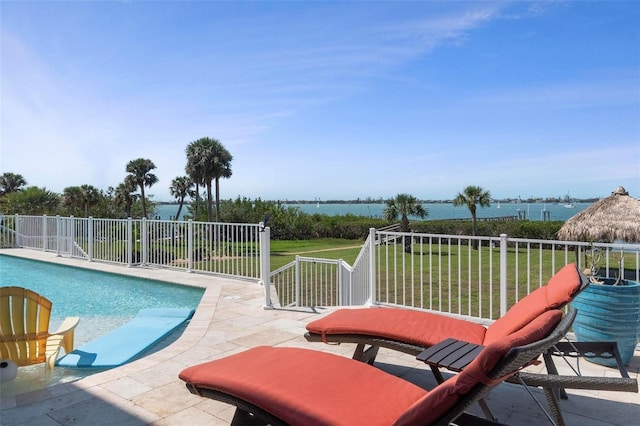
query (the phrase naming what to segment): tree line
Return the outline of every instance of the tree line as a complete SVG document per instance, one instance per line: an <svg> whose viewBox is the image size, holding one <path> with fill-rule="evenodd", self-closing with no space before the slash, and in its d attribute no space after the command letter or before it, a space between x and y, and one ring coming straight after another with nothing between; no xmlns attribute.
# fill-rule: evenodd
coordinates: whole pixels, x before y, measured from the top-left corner
<svg viewBox="0 0 640 426"><path fill-rule="evenodd" d="M124 218L154 217L154 205L145 192L145 188L150 188L159 181L153 170L157 168L152 160L140 157L127 163L125 168L126 174L122 182L115 187L110 187L105 191L88 184L66 187L61 194L42 188L27 185L26 179L18 173L7 172L0 175L0 210L1 214L50 215L66 215L83 217ZM199 219L203 210L206 214L206 220L213 221L213 188L215 188L215 220L220 221L220 179L232 177L231 163L234 156L216 139L205 137L188 144L186 148L186 156L185 175L174 178L169 188L171 194L178 201L179 207L176 217L179 217L187 198L192 198L192 218ZM204 188L207 193L203 206L200 201L200 188Z"/></svg>
<svg viewBox="0 0 640 426"><path fill-rule="evenodd" d="M401 232L462 233L478 236L477 207L489 207L491 200L490 192L472 184L457 194L453 200L453 206L467 207L471 216L471 225L458 221L410 221L410 218L423 219L428 218L429 212L416 197L405 193L401 193L387 200L382 219L359 217L354 215L330 216L318 213L310 214L300 211L297 207L287 206L280 202L242 197L225 200L220 200L220 179L230 178L232 174L231 163L233 157L219 141L209 138L201 138L189 144L186 149L185 176L179 176L172 180L169 190L178 202L178 209L175 217L181 217L182 209L186 204L187 213L182 218L213 222L215 205L215 222L240 223L253 223L264 222L271 228L272 238L290 240L320 238L341 238L356 239L366 237L369 228L379 228L396 222ZM90 185L66 187L61 195L36 186L26 187L27 182L20 174L6 173L0 176L0 211L4 214L89 216L107 218L154 217L154 204L146 197L145 188L150 188L159 181L153 172L156 166L150 159L139 158L129 162L125 169L127 174L119 185L102 191ZM483 226L479 235L492 235L497 232L520 234L521 225ZM546 229L536 233L548 236L550 230Z"/></svg>

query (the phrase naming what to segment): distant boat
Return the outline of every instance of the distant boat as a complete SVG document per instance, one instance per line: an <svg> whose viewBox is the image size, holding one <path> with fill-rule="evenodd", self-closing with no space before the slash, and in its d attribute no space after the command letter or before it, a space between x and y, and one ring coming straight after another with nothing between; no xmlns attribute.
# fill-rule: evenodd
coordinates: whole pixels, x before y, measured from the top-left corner
<svg viewBox="0 0 640 426"><path fill-rule="evenodd" d="M568 192L567 195L565 197L565 204L562 206L565 208L572 209L577 207L571 202L571 198Z"/></svg>

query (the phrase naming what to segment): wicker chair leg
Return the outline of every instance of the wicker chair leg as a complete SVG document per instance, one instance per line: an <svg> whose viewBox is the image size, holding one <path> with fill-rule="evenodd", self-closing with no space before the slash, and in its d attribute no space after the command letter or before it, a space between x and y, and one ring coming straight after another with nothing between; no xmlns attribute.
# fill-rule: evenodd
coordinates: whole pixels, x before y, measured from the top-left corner
<svg viewBox="0 0 640 426"><path fill-rule="evenodd" d="M513 376L518 384L519 383L531 397L548 419L554 426L563 426L565 425L560 408L556 393L553 388L543 386L543 388L549 409L551 413L547 412L547 411L533 394L529 388L529 386L521 376L519 372Z"/></svg>
<svg viewBox="0 0 640 426"><path fill-rule="evenodd" d="M497 422L497 420L493 414L492 413L489 407L484 398L482 398L478 400L478 404L480 407L487 420Z"/></svg>
<svg viewBox="0 0 640 426"><path fill-rule="evenodd" d="M484 414L486 419L491 422L497 422L496 417L492 413L485 399L481 397L478 401L478 404ZM441 384L445 381L444 377L438 367L430 363L430 367L435 378L438 384Z"/></svg>
<svg viewBox="0 0 640 426"><path fill-rule="evenodd" d="M377 356L379 348L378 346L371 346L365 350L365 344L359 343L356 348L356 349L352 358L359 361L364 362L370 365L373 365Z"/></svg>
<svg viewBox="0 0 640 426"><path fill-rule="evenodd" d="M232 420L231 425L236 426L262 426L266 424L266 423L257 417L244 410L240 408L236 408L233 419Z"/></svg>
<svg viewBox="0 0 640 426"><path fill-rule="evenodd" d="M565 425L564 421L559 404L559 402L556 396L554 389L544 388L544 391L548 406L555 425L558 426L563 426Z"/></svg>
<svg viewBox="0 0 640 426"><path fill-rule="evenodd" d="M548 374L553 375L558 375L558 371L553 360L552 353L553 348L543 354L543 357ZM567 400L568 396L566 390L563 388L555 388L550 391L552 391L556 400L560 398L561 399Z"/></svg>

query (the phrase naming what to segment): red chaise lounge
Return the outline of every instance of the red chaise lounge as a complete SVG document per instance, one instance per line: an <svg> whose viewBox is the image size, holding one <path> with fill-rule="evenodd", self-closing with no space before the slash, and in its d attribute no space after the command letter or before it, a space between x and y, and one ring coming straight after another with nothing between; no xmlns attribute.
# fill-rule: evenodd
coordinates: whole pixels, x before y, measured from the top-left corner
<svg viewBox="0 0 640 426"><path fill-rule="evenodd" d="M491 388L533 362L545 351L561 339L568 330L575 316L575 310L563 318L560 310L550 310L537 316L518 331L495 339L461 372L429 391L367 364L337 355L300 348L258 347L221 359L186 368L179 375L191 392L197 395L222 401L237 406L232 424L312 425L409 425L448 424L455 419L458 425L464 419L483 420L463 413L465 408L488 393Z"/></svg>
<svg viewBox="0 0 640 426"><path fill-rule="evenodd" d="M563 307L590 283L588 278L581 273L574 264L568 264L555 274L546 285L537 289L519 301L508 310L506 314L487 327L475 322L435 313L401 308L385 307L346 309L340 309L308 324L305 338L312 342L337 343L357 343L353 358L373 364L380 346L396 350L415 356L424 350L449 338L485 346L519 329L545 311ZM434 372L438 377L438 372L434 368Z"/></svg>
<svg viewBox="0 0 640 426"><path fill-rule="evenodd" d="M413 355L423 354L428 357L428 364L439 382L444 380L439 368L458 371L462 368L449 361L461 359L462 366L478 352L470 352L464 355L464 359L449 356L452 346L448 346L451 340L471 343L468 347L488 345L517 330L543 312L564 307L589 285L589 279L573 264L568 264L556 273L546 285L534 291L519 301L503 316L487 327L474 322L435 313L392 307L341 309L308 324L305 336L308 341L331 343L357 343L353 359L373 364L379 348L383 347ZM630 378L620 359L615 342L578 343L561 342L543 357L549 374L527 373L520 374L521 382L531 386L542 387L555 422L561 426L564 422L557 399L557 391L563 399L567 399L566 388L635 392L639 392L637 379ZM621 377L559 376L551 354L569 357L603 357L616 359ZM486 416L491 417L490 409L479 399ZM447 356L440 362L438 357Z"/></svg>

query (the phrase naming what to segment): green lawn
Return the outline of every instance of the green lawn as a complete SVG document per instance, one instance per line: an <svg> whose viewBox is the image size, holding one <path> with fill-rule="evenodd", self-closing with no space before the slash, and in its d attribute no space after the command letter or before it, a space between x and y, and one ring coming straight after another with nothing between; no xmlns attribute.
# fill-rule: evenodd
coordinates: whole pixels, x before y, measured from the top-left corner
<svg viewBox="0 0 640 426"><path fill-rule="evenodd" d="M378 283L378 301L397 303L409 306L441 309L456 312L457 305L462 313L468 313L487 318L499 314L500 250L496 248L483 247L478 251L465 244L413 244L413 254L405 253L401 244L379 245L376 250L376 259ZM560 247L553 249L546 246L534 245L529 247L521 245L519 247L511 246L507 249L507 297L509 306L540 286L546 284L553 274L567 263L576 262L575 251L566 251ZM363 241L330 239L305 241L272 241L271 269L274 270L294 260L296 255L332 259L342 259L352 266L362 247ZM635 269L637 260L634 254L625 254L625 267ZM492 314L488 313L492 304Z"/></svg>
<svg viewBox="0 0 640 426"><path fill-rule="evenodd" d="M271 240L271 254L270 258L272 271L294 260L297 255L307 257L316 257L330 259L342 259L352 266L365 241L361 240L331 239L315 239L311 240L284 241L278 240Z"/></svg>

